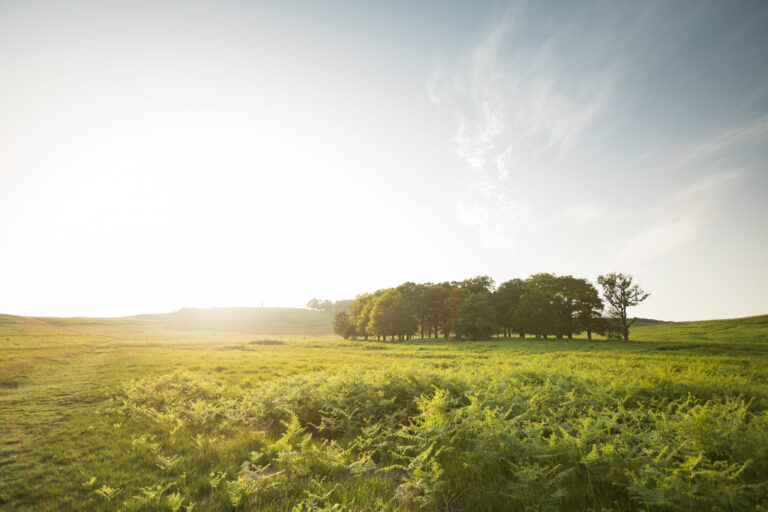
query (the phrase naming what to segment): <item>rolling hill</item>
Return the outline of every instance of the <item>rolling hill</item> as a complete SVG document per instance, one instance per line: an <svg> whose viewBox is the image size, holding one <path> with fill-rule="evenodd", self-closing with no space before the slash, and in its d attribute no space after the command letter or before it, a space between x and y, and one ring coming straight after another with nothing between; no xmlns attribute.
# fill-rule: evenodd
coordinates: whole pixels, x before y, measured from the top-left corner
<svg viewBox="0 0 768 512"><path fill-rule="evenodd" d="M639 320L630 330L630 339L641 341L721 341L762 342L768 341L768 314L748 317L728 319L682 322L652 322Z"/></svg>
<svg viewBox="0 0 768 512"><path fill-rule="evenodd" d="M204 309L186 308L170 313L141 315L113 318L98 318L78 317L66 318L44 317L31 317L0 314L0 326L5 333L20 332L37 334L54 333L59 336L66 332L90 333L111 331L116 329L123 333L128 328L137 333L146 332L185 331L214 332L231 332L266 335L304 335L323 336L332 334L332 313L298 308L266 308L242 307L240 308L210 308Z"/></svg>
<svg viewBox="0 0 768 512"><path fill-rule="evenodd" d="M297 308L210 308L206 309L186 308L171 313L154 315L144 315L138 317L168 329L181 330L246 332L256 334L280 334L325 335L332 334L333 313Z"/></svg>

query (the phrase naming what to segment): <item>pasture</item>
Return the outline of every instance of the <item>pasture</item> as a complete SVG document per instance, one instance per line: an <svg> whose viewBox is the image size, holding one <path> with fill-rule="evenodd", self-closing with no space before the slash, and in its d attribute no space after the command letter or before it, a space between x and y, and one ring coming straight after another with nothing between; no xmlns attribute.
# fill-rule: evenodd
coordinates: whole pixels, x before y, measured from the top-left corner
<svg viewBox="0 0 768 512"><path fill-rule="evenodd" d="M401 343L344 340L319 332L309 320L301 330L256 334L257 325L233 331L209 323L190 328L145 317L117 319L43 319L0 316L0 510L527 510L755 510L768 505L768 317L681 324L641 324L631 332L636 341L499 339L482 342L416 339Z"/></svg>

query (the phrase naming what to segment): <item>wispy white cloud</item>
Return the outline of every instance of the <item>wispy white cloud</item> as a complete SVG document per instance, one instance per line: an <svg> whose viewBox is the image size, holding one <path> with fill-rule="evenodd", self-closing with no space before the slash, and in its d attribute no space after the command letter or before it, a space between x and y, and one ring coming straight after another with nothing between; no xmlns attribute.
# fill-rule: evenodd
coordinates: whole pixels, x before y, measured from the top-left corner
<svg viewBox="0 0 768 512"><path fill-rule="evenodd" d="M491 198L483 201L460 201L457 205L460 219L468 226L476 231L481 241L489 248L511 249L518 241L509 237L510 232L521 233L521 230L534 231L537 224L532 214L531 206L527 201L521 200L509 201L501 194L493 194Z"/></svg>
<svg viewBox="0 0 768 512"><path fill-rule="evenodd" d="M464 161L470 186L457 206L460 218L489 247L512 249L525 243L554 248L546 240L573 240L576 232L617 248L619 261L630 263L661 257L698 238L710 222L722 190L735 185L741 173L728 168L735 163L724 158L733 150L768 142L768 116L714 132L679 150L671 161L662 159L670 144L650 136L640 140L630 129L615 136L608 132L615 126L622 127L632 116L617 121L623 112L633 113L632 97L639 92L634 80L663 59L665 54L689 39L700 29L701 10L684 26L667 27L665 4L650 4L609 9L607 13L579 9L571 19L547 19L547 25L557 29L531 32L531 26L542 27L534 4L516 3L455 63L435 69L427 85L428 99L437 107L450 113L456 123L452 151ZM644 204L656 189L647 179L634 183L606 168L584 169L584 165L604 166L589 151L614 164L612 153L590 145L596 140L618 143L615 148L632 148L623 155L633 169L650 166L657 171L678 168L684 171L679 176L692 176L690 184L642 211L614 205L619 189L635 188ZM546 181L567 175L569 171L583 174L598 195L579 201L565 189L553 194L553 184ZM616 227L635 224L642 217L647 222L635 231L624 234ZM597 176L607 178L595 187Z"/></svg>
<svg viewBox="0 0 768 512"><path fill-rule="evenodd" d="M521 28L506 15L468 55L464 57L451 75L444 70L434 72L428 84L428 96L434 105L451 110L457 122L454 151L474 170L508 166L510 157L514 155L532 160L547 150L569 147L606 107L616 82L611 65L592 70L577 79L565 76L566 72L559 67L562 56L552 48L557 43L562 44L555 35L533 47L520 47L521 38L517 33Z"/></svg>
<svg viewBox="0 0 768 512"><path fill-rule="evenodd" d="M673 170L688 168L695 165L700 165L714 160L739 147L758 145L768 141L768 114L759 118L744 122L709 135L696 143L686 146L669 162L668 167Z"/></svg>
<svg viewBox="0 0 768 512"><path fill-rule="evenodd" d="M651 260L665 255L694 240L711 220L714 204L725 189L734 185L742 175L739 171L729 170L705 176L669 197L655 207L649 225L636 234L623 241L618 253L620 261L631 262L639 262Z"/></svg>
<svg viewBox="0 0 768 512"><path fill-rule="evenodd" d="M768 139L768 114L759 118L750 120L712 132L680 149L666 164L666 169L688 175L701 175L701 169L713 168L717 170L695 180L688 186L666 198L653 209L653 217L647 227L623 241L618 254L622 259L632 261L646 261L666 255L692 241L704 231L711 219L719 198L723 192L736 184L742 175L740 170L724 168L723 159L744 148L764 144Z"/></svg>
<svg viewBox="0 0 768 512"><path fill-rule="evenodd" d="M514 246L523 235L557 222L588 222L596 217L594 205L586 206L571 216L558 211L530 213L531 209L524 197L531 192L521 190L523 178L537 172L540 165L574 146L582 134L592 126L609 105L621 74L617 59L608 57L592 62L596 49L610 43L609 36L585 41L576 27L576 22L537 39L527 37L526 5L518 4L511 8L489 29L481 40L453 65L434 70L427 85L428 98L434 105L451 113L455 121L456 130L452 150L465 162L472 180L475 197L466 197L458 204L461 220L476 230L481 239L493 246Z"/></svg>
<svg viewBox="0 0 768 512"><path fill-rule="evenodd" d="M669 253L692 240L700 227L700 220L694 216L673 214L668 216L664 216L638 234L624 241L619 252L619 260L623 262L634 262L651 260Z"/></svg>

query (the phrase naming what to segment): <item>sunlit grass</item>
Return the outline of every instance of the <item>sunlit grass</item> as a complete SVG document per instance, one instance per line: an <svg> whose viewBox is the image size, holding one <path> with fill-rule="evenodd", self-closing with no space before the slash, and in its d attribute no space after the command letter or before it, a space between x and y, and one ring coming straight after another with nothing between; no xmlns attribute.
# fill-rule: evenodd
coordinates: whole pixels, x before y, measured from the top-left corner
<svg viewBox="0 0 768 512"><path fill-rule="evenodd" d="M33 322L4 317L0 332L0 509L181 510L194 504L195 510L264 509L437 510L579 509L740 510L766 506L768 461L768 341L758 319L707 330L698 324L638 327L632 334L639 342L500 340L486 342L418 341L402 344L244 333L171 331L128 320L92 322ZM702 334L685 337L692 329Z"/></svg>

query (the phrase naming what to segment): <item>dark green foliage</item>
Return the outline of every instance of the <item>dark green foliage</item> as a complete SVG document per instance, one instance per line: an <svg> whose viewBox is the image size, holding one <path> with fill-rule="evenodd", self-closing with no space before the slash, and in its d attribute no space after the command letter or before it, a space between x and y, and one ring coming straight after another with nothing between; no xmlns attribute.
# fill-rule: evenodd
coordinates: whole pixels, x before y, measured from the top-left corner
<svg viewBox="0 0 768 512"><path fill-rule="evenodd" d="M487 339L497 332L496 312L490 293L486 292L480 292L478 293L471 293L467 296L464 296L460 302L456 324L456 335L460 338L467 338L475 340Z"/></svg>
<svg viewBox="0 0 768 512"><path fill-rule="evenodd" d="M609 340L619 340L624 339L624 329L620 318L610 316L597 319L595 326L595 332L603 336Z"/></svg>
<svg viewBox="0 0 768 512"><path fill-rule="evenodd" d="M345 339L356 336L356 325L352 324L346 311L339 311L334 315L333 326L334 332Z"/></svg>
<svg viewBox="0 0 768 512"><path fill-rule="evenodd" d="M586 330L589 337L600 329L599 323L603 305L593 285L584 279L543 273L530 276L527 280L515 279L502 283L497 290L489 276L479 276L461 281L421 284L406 282L397 287L359 296L349 307L349 322L356 326L356 335L366 338L369 334L407 339L418 330L421 337L436 338L441 335L447 338L454 334L459 338L482 339L498 334L508 337L516 334L523 338L527 332L539 338L552 335L562 339ZM396 328L394 317L401 318ZM376 310L376 322L372 321Z"/></svg>
<svg viewBox="0 0 768 512"><path fill-rule="evenodd" d="M527 284L522 279L514 279L503 283L499 286L494 295L494 301L497 313L497 323L501 328L505 336L510 336L514 333L524 333L525 331L520 315L519 308L521 300L528 288Z"/></svg>
<svg viewBox="0 0 768 512"><path fill-rule="evenodd" d="M413 305L401 291L395 289L385 290L381 296L376 299L370 314L369 332L384 337L390 336L394 339L396 335L401 341L415 332L417 327L417 320Z"/></svg>
<svg viewBox="0 0 768 512"><path fill-rule="evenodd" d="M457 288L467 291L470 294L491 294L494 290L494 280L488 276L483 275L468 279L459 282L453 283Z"/></svg>
<svg viewBox="0 0 768 512"><path fill-rule="evenodd" d="M362 337L367 340L369 335L368 330L368 324L370 317L370 311L373 305L373 297L368 294L357 296L357 298L348 306L348 314L350 323L355 326L356 332L356 336Z"/></svg>
<svg viewBox="0 0 768 512"><path fill-rule="evenodd" d="M535 286L531 286L522 298L519 306L517 310L519 324L521 331L535 335L538 338L545 338L549 335L553 335L557 333L559 328L559 319L556 299L547 291Z"/></svg>
<svg viewBox="0 0 768 512"><path fill-rule="evenodd" d="M576 331L586 331L588 339L592 340L592 333L597 332L604 305L593 285L584 279L576 281L571 289L573 299L574 313L574 318L576 322Z"/></svg>
<svg viewBox="0 0 768 512"><path fill-rule="evenodd" d="M413 311L415 315L421 338L424 338L425 329L428 321L427 317L428 313L427 290L431 283L417 284L410 282L406 282L396 288L401 292Z"/></svg>

